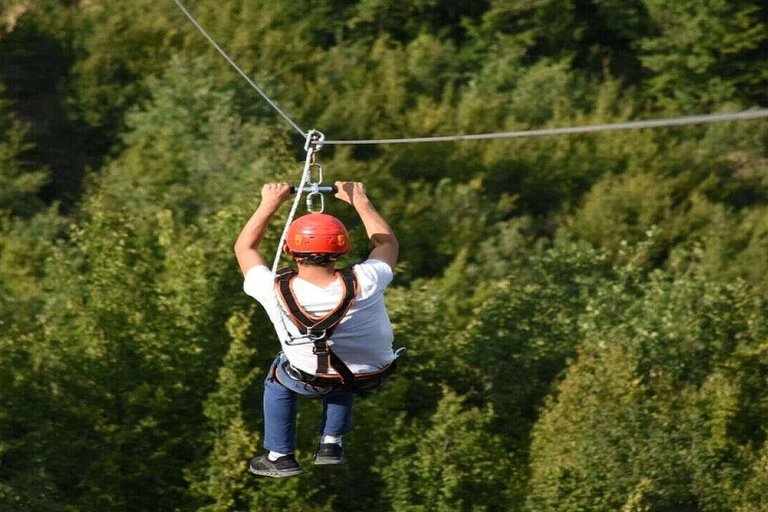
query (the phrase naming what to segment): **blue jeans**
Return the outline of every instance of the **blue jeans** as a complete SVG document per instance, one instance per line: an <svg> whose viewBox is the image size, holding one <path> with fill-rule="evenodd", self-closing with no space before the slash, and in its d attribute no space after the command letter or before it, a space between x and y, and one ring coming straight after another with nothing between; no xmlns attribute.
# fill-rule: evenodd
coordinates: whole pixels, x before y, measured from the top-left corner
<svg viewBox="0 0 768 512"><path fill-rule="evenodd" d="M294 451L296 442L296 399L298 394L323 399L322 421L320 431L323 435L340 436L350 432L352 425L352 411L355 395L354 391L337 391L329 392L325 389L313 386L294 379L287 374L284 367L288 362L281 352L274 361L265 381L263 404L265 430L263 446L268 450L281 453L290 453Z"/></svg>

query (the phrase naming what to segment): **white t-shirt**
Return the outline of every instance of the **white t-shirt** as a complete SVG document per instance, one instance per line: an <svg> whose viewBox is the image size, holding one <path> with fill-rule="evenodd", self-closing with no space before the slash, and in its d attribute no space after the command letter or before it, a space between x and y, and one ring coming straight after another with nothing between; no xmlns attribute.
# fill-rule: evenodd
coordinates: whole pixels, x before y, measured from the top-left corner
<svg viewBox="0 0 768 512"><path fill-rule="evenodd" d="M354 302L333 333L328 345L355 374L373 372L382 368L395 359L392 347L394 337L384 301L384 290L393 278L392 269L384 261L369 259L353 267L357 278L359 289ZM295 338L300 336L300 332L292 321L280 299L276 297L274 279L269 268L258 264L247 271L244 281L244 292L254 298L265 308L281 342L282 349L292 366L308 373L315 373L317 368L317 356L312 352L313 344L304 339L297 340L301 345L289 345L284 342L289 339L288 333ZM317 286L296 276L292 283L292 288L297 301L312 316L323 316L336 307L342 298L344 287L340 278L325 288ZM337 373L329 367L329 374Z"/></svg>

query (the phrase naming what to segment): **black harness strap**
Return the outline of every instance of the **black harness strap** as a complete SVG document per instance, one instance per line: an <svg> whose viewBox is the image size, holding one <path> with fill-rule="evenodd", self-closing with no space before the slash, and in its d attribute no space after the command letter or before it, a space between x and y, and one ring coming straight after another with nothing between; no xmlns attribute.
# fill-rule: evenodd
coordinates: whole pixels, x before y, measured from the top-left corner
<svg viewBox="0 0 768 512"><path fill-rule="evenodd" d="M283 268L278 271L276 281L277 287L291 317L301 334L309 337L313 344L313 352L317 357L317 365L316 374L328 374L329 365L338 373L345 385L354 386L355 376L343 361L331 351L327 341L353 304L357 291L357 281L353 269L347 268L336 271L342 280L345 290L341 301L335 308L323 317L316 317L306 312L298 303L292 291L291 283L297 275L292 268Z"/></svg>

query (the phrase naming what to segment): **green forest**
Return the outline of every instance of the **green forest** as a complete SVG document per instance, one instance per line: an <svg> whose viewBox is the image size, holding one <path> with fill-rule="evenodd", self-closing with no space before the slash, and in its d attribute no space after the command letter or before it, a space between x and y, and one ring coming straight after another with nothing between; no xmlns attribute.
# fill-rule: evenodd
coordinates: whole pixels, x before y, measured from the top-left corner
<svg viewBox="0 0 768 512"><path fill-rule="evenodd" d="M247 473L247 460L261 450L263 378L280 345L265 312L245 294L232 247L241 227L258 205L262 183L300 180L305 142L214 50L171 0L4 0L0 5L0 511L14 512L207 511L536 512L767 511L768 493L768 120L757 120L577 135L428 144L325 146L319 154L327 181L361 181L398 236L402 255L386 297L398 347L407 347L396 374L381 390L355 404L355 429L343 442L350 462L339 469L311 465L321 407L317 401L300 401L297 457L307 473L295 479L261 479ZM305 129L315 128L334 140L450 135L602 124L768 107L768 4L763 0L186 0L188 9L253 80ZM349 226L353 247L343 264L364 260L372 248L352 207L328 197L326 207ZM263 244L273 254L289 208L284 205Z"/></svg>

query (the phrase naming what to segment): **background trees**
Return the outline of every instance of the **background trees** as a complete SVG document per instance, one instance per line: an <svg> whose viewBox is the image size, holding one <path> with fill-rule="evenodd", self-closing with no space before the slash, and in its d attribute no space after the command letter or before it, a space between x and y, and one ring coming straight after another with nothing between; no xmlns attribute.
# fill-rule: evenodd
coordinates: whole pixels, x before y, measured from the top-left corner
<svg viewBox="0 0 768 512"><path fill-rule="evenodd" d="M198 35L170 2L13 1L0 6L0 441L0 508L23 511L106 510L557 510L763 510L768 483L765 392L768 272L768 124L762 121L585 136L430 145L326 147L321 154L328 180L363 180L402 241L402 261L387 299L399 344L409 347L396 379L356 409L357 431L346 440L350 464L331 473L310 466L319 404L303 402L298 440L308 476L286 482L250 479L243 468L260 439L260 380L278 346L265 315L244 295L230 244L256 203L262 182L297 179L301 142ZM315 127L334 139L466 133L607 122L766 106L767 7L757 0L691 2L534 0L457 2L197 0L188 5L222 45L304 128ZM328 208L352 227L352 262L368 254L364 233L351 211L331 201Z"/></svg>

